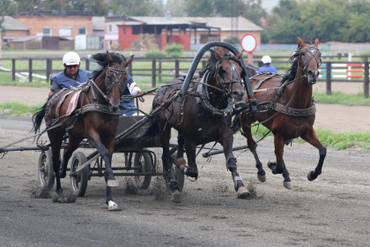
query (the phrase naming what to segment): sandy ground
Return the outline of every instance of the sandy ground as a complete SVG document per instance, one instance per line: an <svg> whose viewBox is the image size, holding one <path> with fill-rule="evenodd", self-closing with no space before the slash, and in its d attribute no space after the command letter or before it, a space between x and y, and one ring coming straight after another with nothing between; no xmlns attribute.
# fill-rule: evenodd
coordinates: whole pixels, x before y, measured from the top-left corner
<svg viewBox="0 0 370 247"><path fill-rule="evenodd" d="M317 109L315 125L313 126L329 129L335 133L346 132L370 132L370 107L358 106L354 107L338 105L333 105L317 104ZM8 101L17 101L24 104L32 106L32 105L45 103L49 89L45 88L20 87L10 86L0 86L0 103ZM332 87L332 91L339 91L347 93L355 93L363 91L361 83L333 83ZM146 111L150 111L153 96L145 96L145 102L140 104L140 107ZM320 82L315 85L314 90L321 92L325 92L326 88L326 84Z"/></svg>
<svg viewBox="0 0 370 247"><path fill-rule="evenodd" d="M275 159L272 137L268 137L258 144L258 154L266 170L267 180L264 184L257 181L255 163L250 151L233 152L238 161L238 171L244 182L254 194L250 200L237 200L230 174L225 168L225 160L223 155L214 156L208 162L200 154L197 158L199 178L195 183L186 179L181 203L173 204L162 177L153 177L150 187L146 190L139 190L134 187L132 177L116 177L121 185L113 190L113 196L122 211L108 213L105 203L105 185L103 177L93 177L89 180L86 195L73 203L61 204L52 202L52 191L49 198L38 198L39 186L37 169L40 151L10 152L0 160L0 240L1 246L41 246L150 246L154 247L173 246L242 246L285 246L369 246L370 236L370 182L369 151L355 148L342 151L336 151L329 148L324 164L323 174L313 182L306 180L307 173L315 168L319 158L318 151L307 143L298 143L285 147L284 158L292 180L293 190L289 191L283 187L283 179L281 175L273 175L266 166L267 161ZM369 107L348 107L332 105L318 105L316 125L336 131L370 131ZM0 147L30 135L31 123L29 116L16 116L2 115L0 119ZM0 102L12 100L31 105L45 101L48 89L40 88L2 87L0 89ZM124 166L124 154L115 153L113 157L113 166ZM157 170L161 171L161 150L153 147L152 151L157 155ZM61 181L66 195L70 193L70 181L68 177ZM235 146L245 145L245 139L238 133L235 137ZM31 140L26 140L21 146L36 146ZM151 97L143 104L143 108L150 108ZM93 150L85 149L78 149L86 154L90 154Z"/></svg>

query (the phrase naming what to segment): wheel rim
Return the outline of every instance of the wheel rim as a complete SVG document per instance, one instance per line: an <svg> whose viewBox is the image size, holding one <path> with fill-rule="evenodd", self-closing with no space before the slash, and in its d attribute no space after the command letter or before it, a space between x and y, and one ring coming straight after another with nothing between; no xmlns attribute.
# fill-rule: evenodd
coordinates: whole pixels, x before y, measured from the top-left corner
<svg viewBox="0 0 370 247"><path fill-rule="evenodd" d="M81 176L81 174L79 173L77 173L77 177L72 177L72 184L74 189L77 190L80 188ZM71 169L72 167L72 172L75 172L77 169L79 161L78 160L74 160L74 162L72 164Z"/></svg>
<svg viewBox="0 0 370 247"><path fill-rule="evenodd" d="M46 154L43 154L42 158L39 165L39 177L40 181L44 186L46 182L49 175L48 172L48 167Z"/></svg>
<svg viewBox="0 0 370 247"><path fill-rule="evenodd" d="M139 172L143 172L143 162L145 162L144 157L144 156L140 154L137 164L136 168L139 168L135 171ZM143 183L145 179L145 176L136 176L137 181L141 183Z"/></svg>

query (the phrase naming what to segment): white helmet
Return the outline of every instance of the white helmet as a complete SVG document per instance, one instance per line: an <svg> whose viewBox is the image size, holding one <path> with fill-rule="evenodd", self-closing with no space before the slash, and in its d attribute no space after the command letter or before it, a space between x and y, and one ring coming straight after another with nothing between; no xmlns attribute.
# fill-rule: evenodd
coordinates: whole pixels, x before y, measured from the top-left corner
<svg viewBox="0 0 370 247"><path fill-rule="evenodd" d="M63 57L63 64L68 66L71 65L79 65L80 63L80 58L78 54L74 52L67 52Z"/></svg>
<svg viewBox="0 0 370 247"><path fill-rule="evenodd" d="M266 55L267 56L263 56L261 60L264 64L272 63L271 62L271 57Z"/></svg>

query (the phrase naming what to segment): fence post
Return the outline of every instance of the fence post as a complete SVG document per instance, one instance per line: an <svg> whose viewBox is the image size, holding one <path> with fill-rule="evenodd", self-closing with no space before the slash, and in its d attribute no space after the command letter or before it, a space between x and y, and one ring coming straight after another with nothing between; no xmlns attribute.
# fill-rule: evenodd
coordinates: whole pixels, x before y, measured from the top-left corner
<svg viewBox="0 0 370 247"><path fill-rule="evenodd" d="M32 58L29 58L29 82L32 82L33 77L32 79L32 72L33 74L32 69Z"/></svg>
<svg viewBox="0 0 370 247"><path fill-rule="evenodd" d="M153 88L156 87L156 61L154 58L152 61L152 86Z"/></svg>
<svg viewBox="0 0 370 247"><path fill-rule="evenodd" d="M15 81L15 69L16 71L15 64L15 60L13 57L12 62L12 81Z"/></svg>
<svg viewBox="0 0 370 247"><path fill-rule="evenodd" d="M364 66L364 94L365 98L368 98L369 96L369 62L367 60L367 56L366 59Z"/></svg>
<svg viewBox="0 0 370 247"><path fill-rule="evenodd" d="M133 75L132 70L132 63L130 63L128 69L129 74L132 78Z"/></svg>
<svg viewBox="0 0 370 247"><path fill-rule="evenodd" d="M89 70L90 65L89 67L90 64L88 63L90 63L88 58L85 58L85 60L86 70L89 71L90 69Z"/></svg>
<svg viewBox="0 0 370 247"><path fill-rule="evenodd" d="M46 82L48 83L50 80L50 76L52 68L52 63L50 59L48 58L47 57L46 64Z"/></svg>
<svg viewBox="0 0 370 247"><path fill-rule="evenodd" d="M162 71L162 61L160 58L159 62L158 73L159 82L162 82L162 75L161 77Z"/></svg>
<svg viewBox="0 0 370 247"><path fill-rule="evenodd" d="M331 62L326 62L326 91L327 95L331 95Z"/></svg>
<svg viewBox="0 0 370 247"><path fill-rule="evenodd" d="M179 76L179 71L180 73L179 68L179 60L176 59L175 62L175 78L178 78Z"/></svg>

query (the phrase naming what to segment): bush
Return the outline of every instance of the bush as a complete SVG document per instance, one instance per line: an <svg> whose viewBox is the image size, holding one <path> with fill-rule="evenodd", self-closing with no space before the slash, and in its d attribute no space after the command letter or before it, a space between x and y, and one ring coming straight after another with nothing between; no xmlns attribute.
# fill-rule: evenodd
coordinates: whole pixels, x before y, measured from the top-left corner
<svg viewBox="0 0 370 247"><path fill-rule="evenodd" d="M270 40L270 36L268 32L267 31L263 31L262 33L261 31L261 43L264 44L268 44Z"/></svg>
<svg viewBox="0 0 370 247"><path fill-rule="evenodd" d="M145 57L150 58L159 58L166 57L166 53L164 52L162 52L158 50L152 50L150 51L149 51L145 53Z"/></svg>
<svg viewBox="0 0 370 247"><path fill-rule="evenodd" d="M224 38L224 42L232 44L240 44L240 39L237 37L229 37L225 39Z"/></svg>
<svg viewBox="0 0 370 247"><path fill-rule="evenodd" d="M168 57L181 57L183 52L184 47L182 45L178 44L170 44L172 45L168 45L165 47L165 51Z"/></svg>

